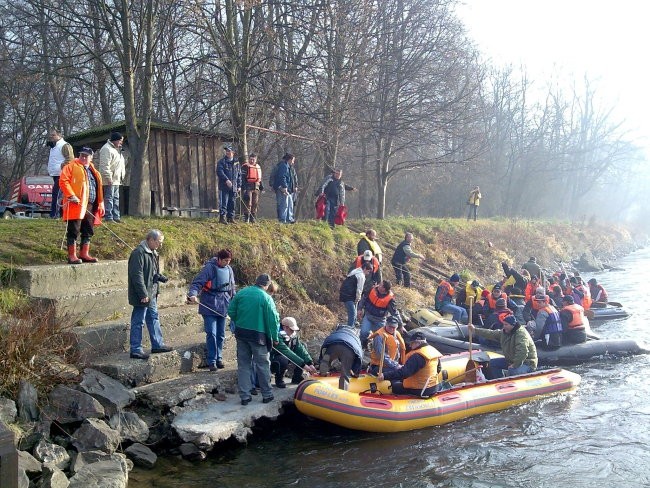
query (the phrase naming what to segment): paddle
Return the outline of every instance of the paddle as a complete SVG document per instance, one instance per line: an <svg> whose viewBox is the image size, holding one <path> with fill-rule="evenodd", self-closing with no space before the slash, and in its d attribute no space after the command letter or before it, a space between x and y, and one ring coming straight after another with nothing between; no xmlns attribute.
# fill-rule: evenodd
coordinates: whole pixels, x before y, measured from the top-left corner
<svg viewBox="0 0 650 488"><path fill-rule="evenodd" d="M381 354L379 367L377 376L379 376L382 372L384 363L384 359L386 346L386 342L385 337L382 344L382 350Z"/></svg>
<svg viewBox="0 0 650 488"><path fill-rule="evenodd" d="M476 370L479 365L473 361L472 352L472 312L474 300L473 296L469 298L469 306L468 329L469 351L469 358L468 362L466 366L466 372L465 381L475 383L477 378L476 377Z"/></svg>

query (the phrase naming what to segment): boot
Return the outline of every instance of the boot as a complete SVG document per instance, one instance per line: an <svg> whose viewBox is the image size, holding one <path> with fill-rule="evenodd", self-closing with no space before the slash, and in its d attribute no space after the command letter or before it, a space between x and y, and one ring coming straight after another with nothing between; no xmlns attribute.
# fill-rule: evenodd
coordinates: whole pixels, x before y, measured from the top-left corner
<svg viewBox="0 0 650 488"><path fill-rule="evenodd" d="M82 260L77 257L76 252L76 244L72 244L67 246L68 250L68 264L81 264Z"/></svg>
<svg viewBox="0 0 650 488"><path fill-rule="evenodd" d="M227 220L228 223L235 223L235 221L233 217L228 217Z"/></svg>
<svg viewBox="0 0 650 488"><path fill-rule="evenodd" d="M249 222L251 223L255 223L256 222L256 218L255 214L251 214L249 218Z"/></svg>
<svg viewBox="0 0 650 488"><path fill-rule="evenodd" d="M243 222L245 223L249 223L249 216L248 214L244 214L243 218Z"/></svg>
<svg viewBox="0 0 650 488"><path fill-rule="evenodd" d="M79 257L81 258L81 261L89 263L95 263L99 260L98 259L89 255L89 243L83 243L81 246Z"/></svg>
<svg viewBox="0 0 650 488"><path fill-rule="evenodd" d="M275 377L275 383L278 388L286 388L286 384L284 380L283 375L280 375L276 374Z"/></svg>
<svg viewBox="0 0 650 488"><path fill-rule="evenodd" d="M219 223L223 224L227 224L227 223L226 219L224 215L220 215L219 222Z"/></svg>

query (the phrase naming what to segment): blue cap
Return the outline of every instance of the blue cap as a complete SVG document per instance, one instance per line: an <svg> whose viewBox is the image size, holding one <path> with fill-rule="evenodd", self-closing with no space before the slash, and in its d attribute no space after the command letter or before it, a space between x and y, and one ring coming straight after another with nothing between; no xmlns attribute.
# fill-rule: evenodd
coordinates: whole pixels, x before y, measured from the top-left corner
<svg viewBox="0 0 650 488"><path fill-rule="evenodd" d="M452 274L449 280L451 281L449 282L460 282L460 277L457 273L453 273L455 274Z"/></svg>
<svg viewBox="0 0 650 488"><path fill-rule="evenodd" d="M513 326L516 326L517 324L516 318L512 315L510 315L504 318L504 322L509 324Z"/></svg>

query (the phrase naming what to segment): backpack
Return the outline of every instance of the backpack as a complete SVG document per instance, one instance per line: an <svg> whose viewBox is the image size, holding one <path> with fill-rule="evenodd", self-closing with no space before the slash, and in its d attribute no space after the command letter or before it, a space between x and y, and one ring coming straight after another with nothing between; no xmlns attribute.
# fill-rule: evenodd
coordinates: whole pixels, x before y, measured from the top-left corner
<svg viewBox="0 0 650 488"><path fill-rule="evenodd" d="M269 185L273 190L277 190L278 186L276 184L276 178L280 162L278 162L272 169L269 176Z"/></svg>

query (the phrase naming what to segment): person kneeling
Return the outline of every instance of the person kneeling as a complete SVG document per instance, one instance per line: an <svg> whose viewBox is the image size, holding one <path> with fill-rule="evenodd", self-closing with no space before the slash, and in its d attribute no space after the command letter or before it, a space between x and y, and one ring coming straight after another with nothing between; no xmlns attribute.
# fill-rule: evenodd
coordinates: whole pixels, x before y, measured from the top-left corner
<svg viewBox="0 0 650 488"><path fill-rule="evenodd" d="M369 337L372 341L371 355L369 373L376 375L382 365L382 371L387 372L397 369L404 363L405 353L405 344L401 334L397 330L399 322L396 316L391 316L387 318L386 325L370 335Z"/></svg>
<svg viewBox="0 0 650 488"><path fill-rule="evenodd" d="M406 394L421 397L428 397L439 391L440 387L438 383L439 359L442 355L438 350L428 344L424 335L419 332L414 332L409 339L410 351L405 357L404 365L397 369L378 374L378 381L390 380L393 394Z"/></svg>

